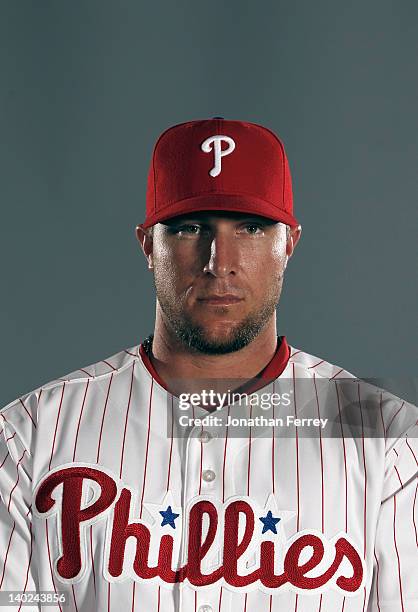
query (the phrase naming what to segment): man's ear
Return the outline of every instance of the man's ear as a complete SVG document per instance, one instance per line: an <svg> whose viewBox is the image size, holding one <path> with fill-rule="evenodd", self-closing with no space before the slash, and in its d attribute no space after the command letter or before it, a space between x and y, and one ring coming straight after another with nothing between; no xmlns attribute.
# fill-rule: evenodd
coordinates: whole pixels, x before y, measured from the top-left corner
<svg viewBox="0 0 418 612"><path fill-rule="evenodd" d="M136 235L139 242L142 250L147 260L149 269L153 269L153 238L151 232L147 229L143 228L142 224L138 224L136 228Z"/></svg>
<svg viewBox="0 0 418 612"><path fill-rule="evenodd" d="M301 235L302 229L301 224L295 227L291 227L288 233L286 245L286 260L291 257L296 246L299 240Z"/></svg>
<svg viewBox="0 0 418 612"><path fill-rule="evenodd" d="M302 229L301 224L295 227L291 227L287 226L286 231L287 229L286 244L286 253L284 265L284 270L287 266L288 260L292 255L297 244L300 238Z"/></svg>

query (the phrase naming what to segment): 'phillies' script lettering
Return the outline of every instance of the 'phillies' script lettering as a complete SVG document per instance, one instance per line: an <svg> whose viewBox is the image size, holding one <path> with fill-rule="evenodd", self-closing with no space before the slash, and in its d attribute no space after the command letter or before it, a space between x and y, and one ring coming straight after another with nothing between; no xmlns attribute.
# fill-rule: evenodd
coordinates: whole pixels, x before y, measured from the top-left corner
<svg viewBox="0 0 418 612"><path fill-rule="evenodd" d="M364 575L363 561L355 548L344 535L328 541L320 532L299 532L287 544L281 566L284 570L277 574L276 544L270 538L260 542L255 569L246 574L239 571L239 562L250 545L258 519L249 500L244 498L226 502L219 508L208 499L196 498L188 511L187 552L187 563L176 568L171 567L173 563L174 534L157 531L154 536L158 536L158 562L150 565L150 545L154 529L142 520L130 521L133 508L131 491L106 471L84 464L73 464L50 471L38 485L35 497L35 508L38 516L49 516L58 512L57 522L61 556L56 561L55 572L65 582L79 582L86 572L86 526L103 520L108 521L108 533L105 555L105 576L112 581L123 578L126 541L132 537L136 540L136 550L132 569L136 580L154 580L168 585L185 581L195 588L217 583L244 590L254 585L269 593L271 589L290 588L299 592L304 590L321 592L330 587L340 590L346 595L353 594L362 587ZM209 573L203 573L202 564L218 537L222 538L222 561ZM83 499L83 482L93 484L95 492L89 504ZM312 575L312 570L321 566L319 574ZM224 526L220 533L219 524Z"/></svg>

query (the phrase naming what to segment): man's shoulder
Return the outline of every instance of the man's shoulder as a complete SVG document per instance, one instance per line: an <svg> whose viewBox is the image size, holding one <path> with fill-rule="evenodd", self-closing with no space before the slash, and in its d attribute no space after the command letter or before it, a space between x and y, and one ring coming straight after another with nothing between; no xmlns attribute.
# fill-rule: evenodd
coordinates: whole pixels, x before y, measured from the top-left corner
<svg viewBox="0 0 418 612"><path fill-rule="evenodd" d="M28 392L21 395L0 409L0 428L8 423L12 427L15 423L16 427L21 421L30 421L36 428L37 412L38 405L42 396L42 402L46 401L48 396L52 397L65 385L85 385L89 382L96 381L102 381L111 376L116 375L132 365L133 361L138 360L139 354L139 345L135 345L121 350L105 358L85 366L83 366L57 378L51 380Z"/></svg>
<svg viewBox="0 0 418 612"><path fill-rule="evenodd" d="M348 402L353 407L357 406L370 413L377 415L381 422L382 435L388 439L388 447L389 449L397 438L404 437L407 432L412 436L417 437L418 409L417 405L402 398L388 390L376 384L374 379L361 378L342 367L290 345L290 355L287 368L288 376L294 376L298 378L315 379L317 391L321 391L323 396L336 399L336 401Z"/></svg>
<svg viewBox="0 0 418 612"><path fill-rule="evenodd" d="M290 353L288 365L290 366L294 366L299 376L306 372L306 375L310 377L314 375L318 377L329 379L341 379L345 378L349 379L356 378L355 374L354 374L342 367L316 355L314 355L296 347L289 345Z"/></svg>
<svg viewBox="0 0 418 612"><path fill-rule="evenodd" d="M108 376L117 373L130 365L133 361L138 359L139 355L139 344L132 347L123 349L115 353L89 365L78 368L63 376L49 382L42 386L43 390L66 383L73 383L78 381L82 382L89 379L94 379Z"/></svg>

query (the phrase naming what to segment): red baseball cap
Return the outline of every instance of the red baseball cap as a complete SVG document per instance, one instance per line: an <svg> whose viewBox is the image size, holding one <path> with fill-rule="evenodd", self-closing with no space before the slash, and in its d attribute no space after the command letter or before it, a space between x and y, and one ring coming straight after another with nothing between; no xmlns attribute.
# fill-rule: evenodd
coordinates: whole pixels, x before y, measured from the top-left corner
<svg viewBox="0 0 418 612"><path fill-rule="evenodd" d="M146 218L141 227L146 228L175 216L198 211L232 211L260 215L286 224L292 227L300 225L293 215L293 202L290 170L284 147L280 139L270 130L257 124L214 117L210 119L186 122L171 127L164 131L155 144L148 177L146 204Z"/></svg>

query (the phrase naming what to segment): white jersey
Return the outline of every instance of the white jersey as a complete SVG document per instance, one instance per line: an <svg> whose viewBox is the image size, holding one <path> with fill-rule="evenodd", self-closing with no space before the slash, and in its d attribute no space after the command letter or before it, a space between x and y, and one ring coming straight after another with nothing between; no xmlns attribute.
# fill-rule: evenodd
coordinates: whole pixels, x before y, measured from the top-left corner
<svg viewBox="0 0 418 612"><path fill-rule="evenodd" d="M249 406L227 401L215 414L222 422L196 420L211 414L201 406L192 407L194 422L183 424L186 414L177 397L169 394L139 345L43 386L6 406L0 413L0 591L65 591L68 602L42 608L40 604L21 609L78 612L106 611L275 612L413 612L418 610L417 495L417 408L323 360L290 346L282 339L279 374L253 393ZM269 393L284 397L290 389L290 401L275 404L269 412L257 400ZM239 436L233 430L240 423Z"/></svg>

